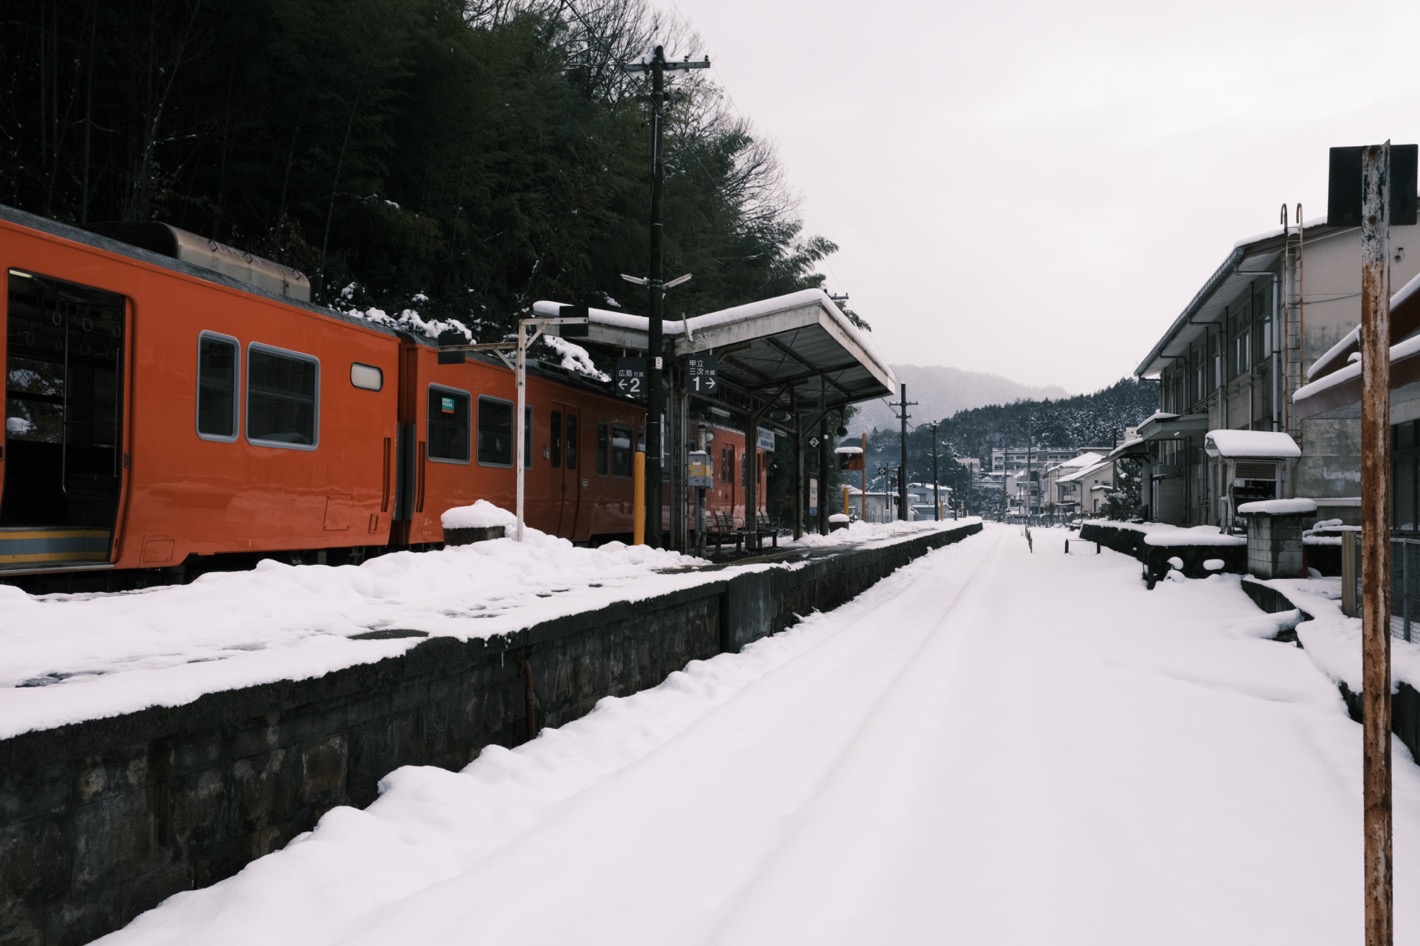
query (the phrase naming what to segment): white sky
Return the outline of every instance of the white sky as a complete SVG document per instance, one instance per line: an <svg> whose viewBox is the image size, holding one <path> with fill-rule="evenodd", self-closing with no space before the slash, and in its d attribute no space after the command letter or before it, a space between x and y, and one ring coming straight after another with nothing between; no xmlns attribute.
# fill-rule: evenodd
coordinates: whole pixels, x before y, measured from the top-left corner
<svg viewBox="0 0 1420 946"><path fill-rule="evenodd" d="M658 8L685 18L703 42L667 52L712 57L712 75L761 136L775 142L789 182L801 197L806 231L838 242L841 251L825 263L828 285L871 323L876 345L893 364L944 364L1087 394L1129 375L1240 238L1275 228L1283 203L1311 219L1325 216L1329 147L1420 140L1420 2L1389 0L1354 7L1331 0L1211 0L1166 6L1120 0L1022 4L936 4L891 0L841 5L807 0L649 0Z"/></svg>
<svg viewBox="0 0 1420 946"><path fill-rule="evenodd" d="M626 698L602 700L591 714L512 750L492 746L460 773L416 765L394 771L369 809L334 808L313 831L214 887L175 896L102 944L389 944L393 943L654 944L1064 943L1109 946L1279 943L1324 946L1362 941L1361 727L1349 719L1333 681L1328 647L1358 652L1357 621L1338 616L1332 580L1304 582L1316 620L1299 626L1306 650L1269 640L1298 614L1265 615L1241 591L1235 574L1143 586L1135 559L1077 542L1064 554L1065 529L1036 529L1032 553L1017 528L987 523L984 532L911 563L837 611L810 615L793 629L674 673L661 685ZM1395 942L1416 943L1420 914L1420 767L1394 742ZM598 561L601 553L541 544L535 555ZM295 583L300 569L253 577ZM468 556L431 553L427 567Z"/></svg>

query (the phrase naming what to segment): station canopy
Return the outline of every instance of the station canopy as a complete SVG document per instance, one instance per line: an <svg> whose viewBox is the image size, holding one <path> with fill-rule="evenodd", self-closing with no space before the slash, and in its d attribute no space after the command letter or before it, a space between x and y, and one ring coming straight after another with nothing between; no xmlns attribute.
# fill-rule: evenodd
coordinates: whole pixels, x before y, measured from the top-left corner
<svg viewBox="0 0 1420 946"><path fill-rule="evenodd" d="M898 393L891 369L862 334L822 290L811 289L680 320L663 320L662 329L666 355L672 360L682 356L704 354L718 356L717 378L724 398L732 406L750 410L797 413L838 408L862 401ZM587 336L573 339L579 344L643 353L648 349L649 318L590 307ZM554 318L563 314L561 304L541 300L533 305L536 316Z"/></svg>

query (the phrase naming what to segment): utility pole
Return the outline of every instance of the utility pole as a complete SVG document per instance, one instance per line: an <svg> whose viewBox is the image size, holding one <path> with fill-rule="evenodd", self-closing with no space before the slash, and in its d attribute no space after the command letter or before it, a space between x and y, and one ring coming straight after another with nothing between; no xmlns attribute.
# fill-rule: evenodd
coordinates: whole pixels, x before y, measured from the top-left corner
<svg viewBox="0 0 1420 946"><path fill-rule="evenodd" d="M938 476L938 450L937 431L940 421L934 421L929 424L932 431L933 494L934 500L934 521L940 521L941 515Z"/></svg>
<svg viewBox="0 0 1420 946"><path fill-rule="evenodd" d="M1365 946L1391 946L1393 939L1392 797L1390 639L1390 386L1389 382L1390 224L1391 151L1388 143L1364 148L1362 159L1362 279L1360 340L1363 387L1361 432L1362 512L1362 544L1361 587L1363 596L1362 659L1363 779Z"/></svg>
<svg viewBox="0 0 1420 946"><path fill-rule="evenodd" d="M908 402L906 396L906 386L903 382L900 387L900 401L896 403L889 403L891 407L898 409L901 428L901 441L900 448L901 464L899 468L898 482L899 520L908 521L907 494L906 482L907 476L907 421L911 415L907 411L907 407L914 406L919 402Z"/></svg>
<svg viewBox="0 0 1420 946"><path fill-rule="evenodd" d="M663 279L663 238L662 197L664 174L662 147L662 128L666 103L670 98L663 87L665 70L709 68L710 60L667 63L663 47L657 45L650 60L626 65L627 71L650 71L652 78L652 90L649 100L652 106L652 180L650 213L649 318L647 365L648 384L645 475L645 502L648 546L660 547L662 525L661 492L663 442L661 425L664 399L663 302L666 285Z"/></svg>

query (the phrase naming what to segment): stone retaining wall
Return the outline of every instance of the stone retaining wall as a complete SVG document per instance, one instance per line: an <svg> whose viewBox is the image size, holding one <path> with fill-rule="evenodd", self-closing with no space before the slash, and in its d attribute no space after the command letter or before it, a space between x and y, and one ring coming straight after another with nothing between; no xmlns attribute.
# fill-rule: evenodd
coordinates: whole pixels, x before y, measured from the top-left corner
<svg viewBox="0 0 1420 946"><path fill-rule="evenodd" d="M726 574L726 579L656 598L565 617L496 640L427 639L399 657L333 672L315 680L281 682L208 695L180 708L158 708L0 740L0 946L63 946L84 943L118 927L175 892L212 884L312 827L324 812L338 805L366 806L377 797L379 778L407 763L462 769L486 744L512 746L588 712L600 698L652 687L691 660L729 651L793 625L800 615L839 606L913 558L981 531L978 524L950 532L935 532L885 547L847 550L764 571Z"/></svg>
<svg viewBox="0 0 1420 946"><path fill-rule="evenodd" d="M1097 522L1086 522L1080 529L1080 540L1092 542L1138 559L1142 564L1142 579L1150 590L1173 569L1171 559L1177 559L1181 566L1180 571L1187 578L1205 578L1217 571L1206 566L1215 560L1222 563L1221 571L1242 574L1247 572L1248 550L1246 545L1229 542L1212 545L1195 544L1155 546L1146 542L1147 532L1124 525L1112 526Z"/></svg>
<svg viewBox="0 0 1420 946"><path fill-rule="evenodd" d="M1410 751L1414 760L1420 761L1420 691L1401 681L1392 697L1392 730ZM1282 592L1250 578L1243 578L1242 589L1262 610L1272 613L1298 609ZM1337 684L1351 718L1358 723L1362 722L1361 693L1352 690L1343 682ZM1302 620L1310 620L1312 616L1301 610Z"/></svg>

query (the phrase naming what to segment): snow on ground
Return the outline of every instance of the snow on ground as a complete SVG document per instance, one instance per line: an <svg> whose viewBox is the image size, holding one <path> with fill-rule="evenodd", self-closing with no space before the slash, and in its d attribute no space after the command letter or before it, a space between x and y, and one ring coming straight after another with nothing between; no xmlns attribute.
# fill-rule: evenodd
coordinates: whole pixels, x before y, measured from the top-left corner
<svg viewBox="0 0 1420 946"><path fill-rule="evenodd" d="M672 552L614 543L590 550L530 529L522 542L495 540L435 552L390 554L353 566L292 566L267 560L250 572L208 574L189 584L127 593L32 596L0 584L0 737L159 706L180 706L207 693L282 680L318 677L330 671L403 653L423 638L356 639L356 635L396 629L467 638L487 638L527 628L559 616L647 598L724 576L690 569L706 561ZM954 528L977 520L855 526L848 530L802 538L802 547L891 541L932 528ZM502 521L498 509L469 506L459 523L479 525Z"/></svg>
<svg viewBox="0 0 1420 946"><path fill-rule="evenodd" d="M1018 528L989 525L984 533L907 565L851 603L735 653L692 663L653 690L601 702L591 714L513 750L490 747L460 773L413 766L390 773L369 809L336 808L311 832L212 888L177 895L103 944L246 943L755 944L963 943L968 944L1357 944L1362 943L1361 731L1304 650L1269 639L1297 615L1265 615L1241 592L1237 575L1165 582L1145 591L1133 559L1077 542L1064 554L1064 530L1036 530L1032 555ZM1396 943L1420 941L1420 848L1420 768L1395 744Z"/></svg>

